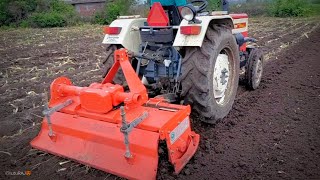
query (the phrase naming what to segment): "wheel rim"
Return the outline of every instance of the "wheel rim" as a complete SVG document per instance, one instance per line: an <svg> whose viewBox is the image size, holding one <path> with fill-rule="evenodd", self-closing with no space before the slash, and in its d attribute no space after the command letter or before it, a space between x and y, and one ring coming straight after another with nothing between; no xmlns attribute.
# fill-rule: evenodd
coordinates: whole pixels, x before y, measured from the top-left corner
<svg viewBox="0 0 320 180"><path fill-rule="evenodd" d="M263 67L261 59L258 59L256 65L255 71L254 74L255 72L254 80L255 84L259 84L261 80L262 75Z"/></svg>
<svg viewBox="0 0 320 180"><path fill-rule="evenodd" d="M224 54L219 54L215 63L213 78L213 82L214 96L216 102L220 105L221 105L224 103L228 85L229 81L230 73L229 63L229 59L228 55Z"/></svg>

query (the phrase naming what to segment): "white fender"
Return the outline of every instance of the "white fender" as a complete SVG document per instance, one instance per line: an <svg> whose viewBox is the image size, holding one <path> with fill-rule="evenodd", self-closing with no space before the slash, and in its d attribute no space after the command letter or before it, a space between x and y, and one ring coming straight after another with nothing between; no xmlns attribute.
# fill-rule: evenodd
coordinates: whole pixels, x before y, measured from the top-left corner
<svg viewBox="0 0 320 180"><path fill-rule="evenodd" d="M138 52L139 46L141 44L141 40L140 36L139 27L143 26L147 19L145 18L131 18L126 19L118 19L114 21L110 24L110 27L122 27L120 34L116 35L105 35L104 39L102 43L105 44L119 44L129 50L134 52ZM178 26L178 31L175 38L173 45L175 47L192 46L196 46L201 47L208 27L209 23L214 20L218 20L227 19L231 20L234 24L243 22L247 22L247 26L245 28L233 29L231 33L247 32L248 28L248 18L234 19L229 15L215 15L211 16L196 16L201 22L201 31L199 35L184 35L180 33L180 27ZM188 21L182 20L179 26L189 26Z"/></svg>
<svg viewBox="0 0 320 180"><path fill-rule="evenodd" d="M116 35L110 35L106 34L104 38L102 43L105 44L119 44L123 46L125 48L129 50L134 52L138 52L139 45L141 44L141 40L139 31L139 27L144 26L144 22L146 22L146 18L133 18L131 19L117 19L113 21L110 25L110 27L120 27L122 28L120 34Z"/></svg>
<svg viewBox="0 0 320 180"><path fill-rule="evenodd" d="M219 15L215 16L197 16L196 18L201 21L201 31L199 35L184 35L180 33L180 27L177 33L176 37L174 41L173 46L177 47L186 46L197 46L201 47L209 24L212 21L210 20L219 19L230 19L232 20L231 16L227 15ZM186 26L190 25L186 20L182 20L182 21L180 24L180 26Z"/></svg>
<svg viewBox="0 0 320 180"><path fill-rule="evenodd" d="M196 18L200 20L201 22L201 31L199 35L184 35L180 33L180 28L178 31L176 37L174 41L173 46L177 47L188 46L196 46L201 47L207 30L208 26L211 21L218 20L227 19L231 20L233 24L241 23L245 22L247 27L235 29L233 26L232 32L233 34L238 33L247 32L248 30L248 18L243 18L233 19L232 16L228 15L215 15L211 16L197 16ZM181 26L189 26L188 21L184 20L183 20L180 25Z"/></svg>

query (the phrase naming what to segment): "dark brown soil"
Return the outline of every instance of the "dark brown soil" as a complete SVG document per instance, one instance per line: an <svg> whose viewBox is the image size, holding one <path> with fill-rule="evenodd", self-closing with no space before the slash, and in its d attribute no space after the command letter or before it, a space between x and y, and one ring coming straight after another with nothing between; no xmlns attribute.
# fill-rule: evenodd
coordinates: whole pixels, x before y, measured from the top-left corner
<svg viewBox="0 0 320 180"><path fill-rule="evenodd" d="M298 43L281 52L271 56L265 67L265 72L260 88L254 91L247 91L241 86L233 109L226 119L215 126L200 123L193 116L193 129L202 136L199 150L179 175L173 175L171 166L166 162L165 158L161 156L158 172L158 179L320 179L320 59L318 55L320 51L320 30L319 28ZM103 59L102 48L99 44L101 36L92 37L91 32L86 30L81 30L81 36L69 34L59 34L61 46L50 42L50 37L57 30L52 30L45 45L35 48L30 45L39 44L36 39L29 45L0 41L0 55L3 59L0 63L0 155L0 179L19 179L27 176L9 176L4 174L8 171L13 172L31 170L31 177L35 179L116 179L117 177L95 169L71 162L60 165L65 159L51 155L32 149L28 143L36 136L39 131L41 119L41 113L44 97L43 92L47 91L51 81L58 76L67 74L78 85L86 85L91 82L99 80L102 71L97 67ZM298 31L284 35L282 39L268 43L272 38L272 34L264 38L260 38L265 50L272 52L277 50L283 42L292 42L291 40L302 35L304 31ZM43 33L32 30L35 35ZM281 37L281 32L273 34ZM73 48L74 43L79 46Z"/></svg>
<svg viewBox="0 0 320 180"><path fill-rule="evenodd" d="M320 60L319 56L320 46L320 29L318 29L305 39L288 50L283 52L278 56L278 60L273 60L266 65L265 72L261 87L255 91L248 92L239 96L230 114L223 122L218 124L213 129L202 124L195 127L197 132L201 132L201 148L195 157L187 166L181 176L177 177L183 179L320 179Z"/></svg>

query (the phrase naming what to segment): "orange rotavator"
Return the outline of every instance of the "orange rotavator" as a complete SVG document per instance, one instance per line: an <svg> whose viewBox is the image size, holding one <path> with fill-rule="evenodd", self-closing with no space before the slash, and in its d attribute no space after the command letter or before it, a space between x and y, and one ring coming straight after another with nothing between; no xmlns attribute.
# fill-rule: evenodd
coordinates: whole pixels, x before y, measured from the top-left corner
<svg viewBox="0 0 320 180"><path fill-rule="evenodd" d="M51 86L51 98L49 104L49 108L44 111L45 116L40 133L31 143L32 147L60 156L69 158L79 162L104 171L130 179L156 179L158 161L158 148L159 140L164 140L167 145L169 160L175 168L175 173L179 173L196 151L199 144L199 135L192 131L190 127L190 106L177 105L168 103L162 98L154 98L148 99L147 91L132 67L129 60L127 49L119 49L114 52L114 64L105 78L101 83L93 83L88 87L80 87L74 86L68 78L62 77L55 79ZM121 66L130 90L128 93L121 85L116 85L111 83L120 66Z"/></svg>

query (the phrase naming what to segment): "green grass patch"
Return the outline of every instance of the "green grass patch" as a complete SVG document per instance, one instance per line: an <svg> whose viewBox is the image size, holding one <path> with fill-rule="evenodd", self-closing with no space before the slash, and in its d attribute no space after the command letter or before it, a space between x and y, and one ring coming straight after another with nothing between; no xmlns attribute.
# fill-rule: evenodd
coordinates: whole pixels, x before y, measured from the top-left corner
<svg viewBox="0 0 320 180"><path fill-rule="evenodd" d="M9 27L16 26L25 27L59 27L68 25L72 25L76 23L78 19L75 9L72 5L68 4L61 0L0 0L0 26Z"/></svg>
<svg viewBox="0 0 320 180"><path fill-rule="evenodd" d="M310 6L310 2L305 0L275 0L271 3L270 8L270 13L272 16L279 17L301 17L310 15L311 11Z"/></svg>

